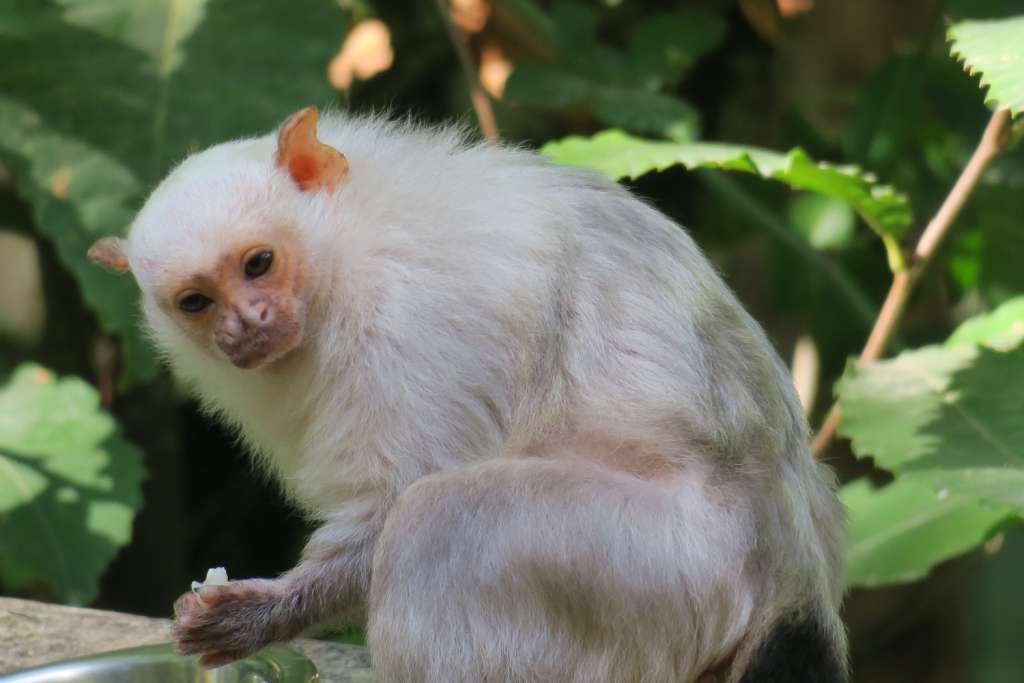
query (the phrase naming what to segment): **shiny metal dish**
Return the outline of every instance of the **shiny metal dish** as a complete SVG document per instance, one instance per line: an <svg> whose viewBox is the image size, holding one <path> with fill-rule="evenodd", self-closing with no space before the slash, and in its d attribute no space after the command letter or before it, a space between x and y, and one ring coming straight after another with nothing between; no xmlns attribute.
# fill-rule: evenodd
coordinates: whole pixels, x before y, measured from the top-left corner
<svg viewBox="0 0 1024 683"><path fill-rule="evenodd" d="M320 680L315 665L304 655L290 648L278 646L270 647L248 658L227 666L212 670L205 670L198 665L198 657L185 657L175 654L170 643L126 649L66 660L0 676L0 683L277 683L309 683Z"/></svg>

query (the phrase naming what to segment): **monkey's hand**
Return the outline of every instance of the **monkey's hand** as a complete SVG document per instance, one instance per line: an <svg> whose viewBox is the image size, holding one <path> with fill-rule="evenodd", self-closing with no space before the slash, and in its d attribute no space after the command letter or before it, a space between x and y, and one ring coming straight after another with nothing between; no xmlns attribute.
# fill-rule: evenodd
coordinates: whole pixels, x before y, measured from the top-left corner
<svg viewBox="0 0 1024 683"><path fill-rule="evenodd" d="M289 639L298 634L298 629L293 629L283 604L286 593L281 581L258 579L252 579L200 587L197 592L184 593L174 604L175 620L171 630L177 651L181 654L201 654L200 663L205 668L219 667L243 658L274 642Z"/></svg>

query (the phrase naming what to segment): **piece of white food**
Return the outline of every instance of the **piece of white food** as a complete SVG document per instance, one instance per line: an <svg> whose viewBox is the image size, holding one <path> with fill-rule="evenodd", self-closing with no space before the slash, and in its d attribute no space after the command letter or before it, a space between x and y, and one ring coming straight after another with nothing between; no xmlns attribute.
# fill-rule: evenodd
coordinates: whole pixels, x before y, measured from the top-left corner
<svg viewBox="0 0 1024 683"><path fill-rule="evenodd" d="M208 569L204 582L194 581L191 584L191 589L194 593L204 586L226 585L229 581L225 567L214 567Z"/></svg>

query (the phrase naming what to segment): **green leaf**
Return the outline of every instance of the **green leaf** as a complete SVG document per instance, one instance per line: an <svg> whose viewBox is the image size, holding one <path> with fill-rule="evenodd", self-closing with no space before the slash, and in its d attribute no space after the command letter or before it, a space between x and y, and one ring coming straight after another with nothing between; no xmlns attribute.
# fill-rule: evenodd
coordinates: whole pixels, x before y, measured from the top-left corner
<svg viewBox="0 0 1024 683"><path fill-rule="evenodd" d="M854 235L856 219L855 213L850 205L844 201L817 194L801 194L789 204L789 220L811 245L818 249L842 249L849 245Z"/></svg>
<svg viewBox="0 0 1024 683"><path fill-rule="evenodd" d="M1014 115L1024 110L1024 15L1001 19L963 21L951 26L948 34L952 44L951 53L963 61L966 69L973 74L981 74L981 85L988 88L986 102L995 109L1009 109Z"/></svg>
<svg viewBox="0 0 1024 683"><path fill-rule="evenodd" d="M91 386L78 378L56 379L51 372L37 365L21 365L0 392L0 581L8 590L19 590L40 582L50 585L62 603L86 604L96 596L98 580L119 549L130 540L134 515L141 505L142 463L139 451L119 435L113 418L99 408L99 396Z"/></svg>
<svg viewBox="0 0 1024 683"><path fill-rule="evenodd" d="M1020 296L1006 302L990 313L979 315L967 320L957 328L947 341L947 345L952 346L964 344L982 344L1000 350L1006 350L1018 345L1024 338L1024 296Z"/></svg>
<svg viewBox="0 0 1024 683"><path fill-rule="evenodd" d="M31 203L38 228L53 242L62 261L77 278L87 305L96 312L102 328L123 339L125 385L153 378L159 365L138 329L137 294L130 277L114 277L86 261L85 251L98 236L124 233L145 195L188 152L232 138L265 133L291 112L311 103L328 104L334 99L324 71L344 31L343 13L332 0L303 0L291 3L254 3L243 0L115 0L99 3L88 0L41 1L19 5L20 30L0 33L0 63L4 63L3 86L0 90L0 157L14 168L18 193Z"/></svg>
<svg viewBox="0 0 1024 683"><path fill-rule="evenodd" d="M928 487L911 481L899 479L881 488L875 488L864 478L846 484L840 491L840 497L848 510L847 543L847 583L852 586L870 587L890 583L906 582L921 578L936 564L966 552L986 540L1003 524L1017 517L1011 510L978 505L968 497L937 493Z"/></svg>
<svg viewBox="0 0 1024 683"><path fill-rule="evenodd" d="M843 416L839 431L851 440L854 452L861 457L872 456L878 465L934 489L1024 511L1024 376L1024 346L1006 352L960 343L906 352L893 359L858 366L852 362L838 385L839 403Z"/></svg>
<svg viewBox="0 0 1024 683"><path fill-rule="evenodd" d="M876 184L874 177L850 166L837 166L813 161L799 148L785 154L749 146L722 143L653 141L633 137L619 130L605 130L589 138L573 136L546 144L541 151L557 163L584 166L597 170L614 179L635 178L647 173L681 165L688 169L711 168L744 172L783 182L794 188L811 191L849 203L878 234L893 240L899 237L911 224L911 213L905 197L888 186Z"/></svg>

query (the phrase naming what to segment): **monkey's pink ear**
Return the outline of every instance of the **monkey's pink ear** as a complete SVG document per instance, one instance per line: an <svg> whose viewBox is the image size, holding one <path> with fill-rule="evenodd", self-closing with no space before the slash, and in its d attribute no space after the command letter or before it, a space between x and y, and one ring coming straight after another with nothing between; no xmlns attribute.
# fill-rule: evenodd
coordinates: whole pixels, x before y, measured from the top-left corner
<svg viewBox="0 0 1024 683"><path fill-rule="evenodd" d="M332 190L347 176L349 166L346 157L336 149L320 141L316 136L318 113L316 107L307 107L290 116L279 128L275 161L277 166L287 171L298 187L303 191L324 188Z"/></svg>
<svg viewBox="0 0 1024 683"><path fill-rule="evenodd" d="M122 240L114 237L104 237L95 242L87 252L87 257L94 262L116 271L126 271L130 268L128 259L125 253Z"/></svg>

